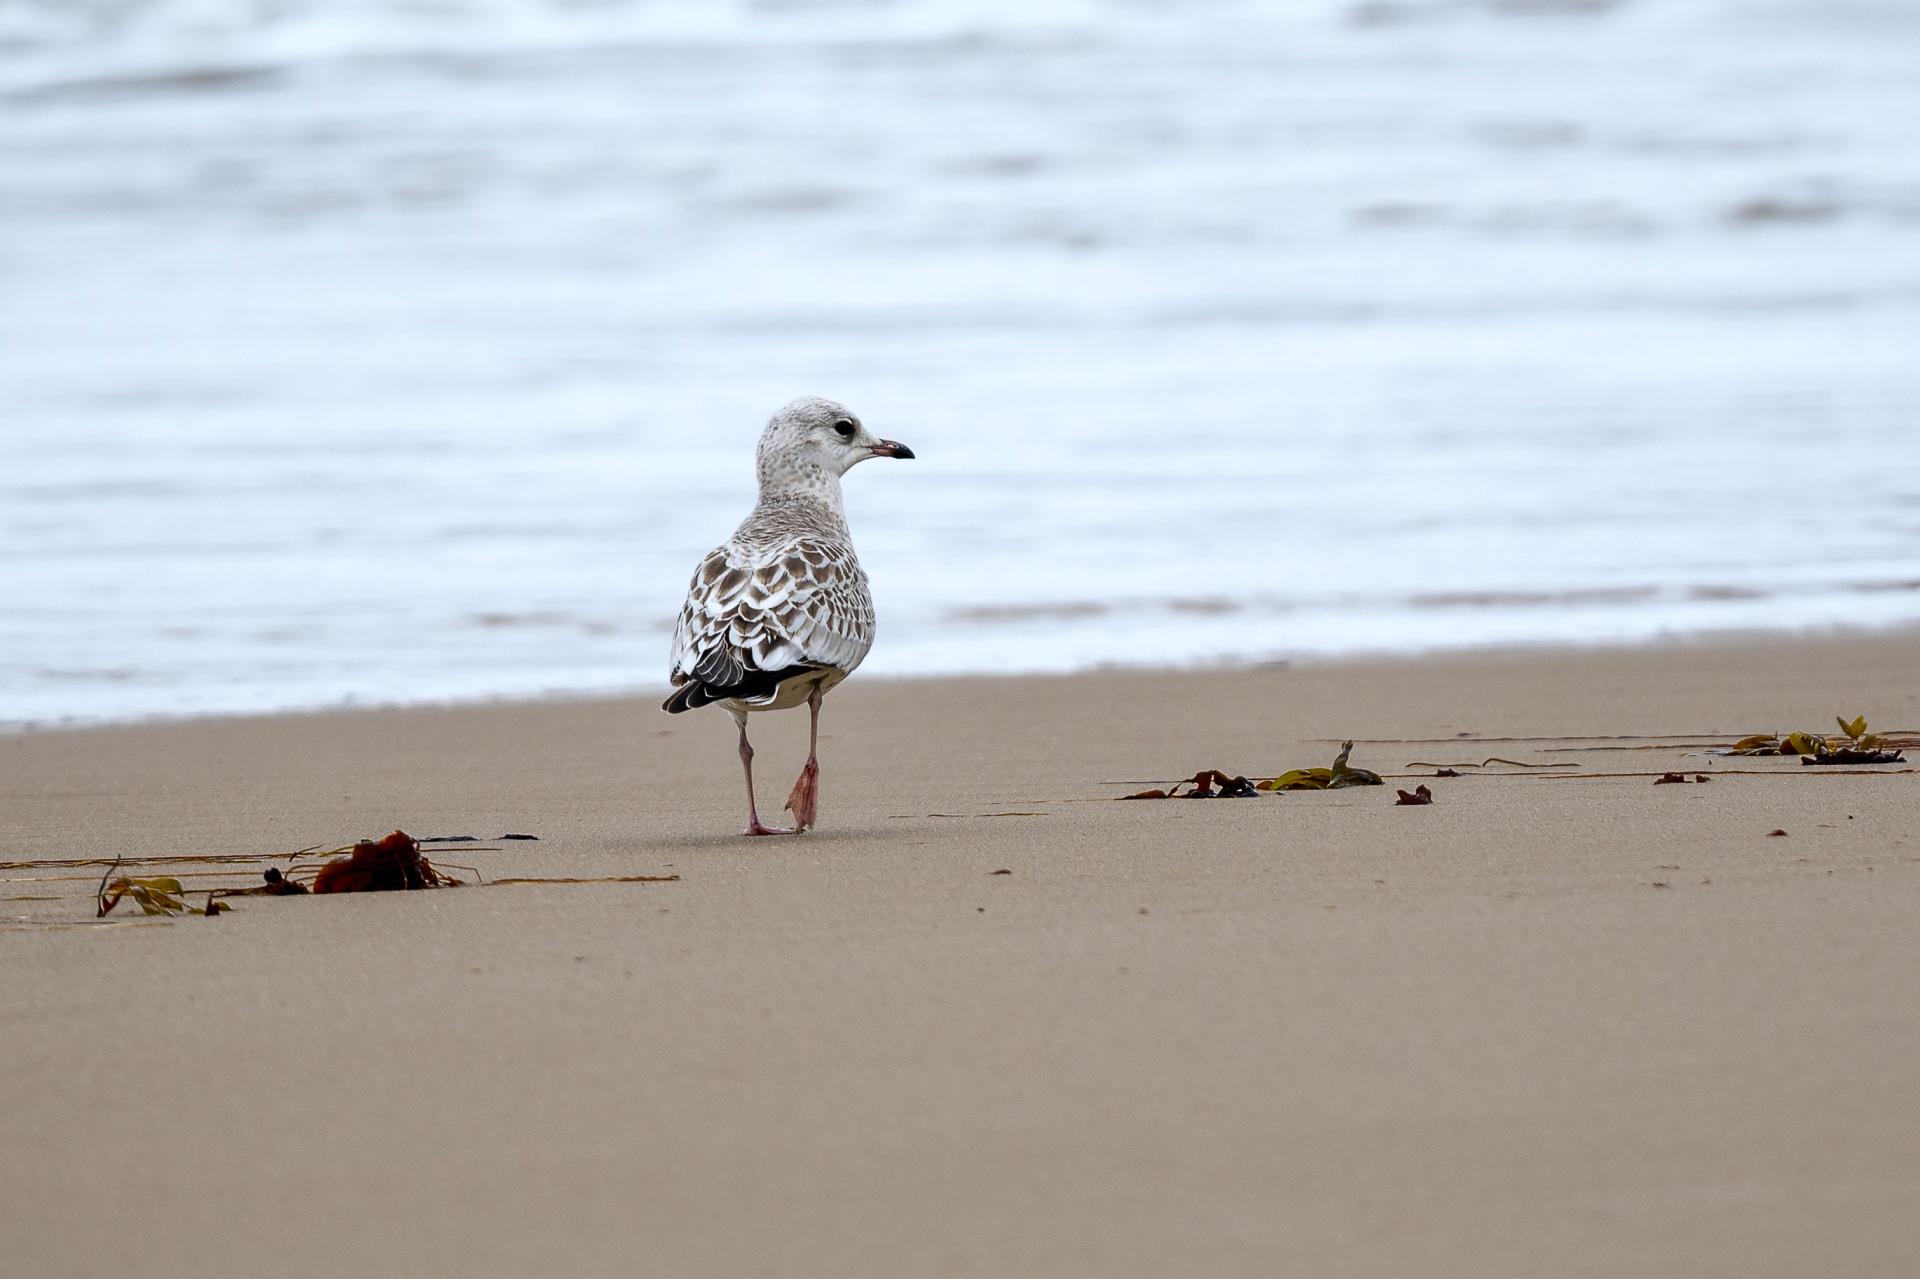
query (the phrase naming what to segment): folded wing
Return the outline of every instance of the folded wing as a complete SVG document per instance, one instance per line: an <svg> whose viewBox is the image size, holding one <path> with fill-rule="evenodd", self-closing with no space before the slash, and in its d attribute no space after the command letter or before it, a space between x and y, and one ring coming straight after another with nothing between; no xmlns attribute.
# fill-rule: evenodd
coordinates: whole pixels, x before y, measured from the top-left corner
<svg viewBox="0 0 1920 1279"><path fill-rule="evenodd" d="M758 553L728 544L713 551L698 566L675 630L670 676L676 690L664 706L674 712L720 700L771 701L782 681L819 668L851 672L864 659L874 640L874 615L866 578L849 546L821 539L803 538Z"/></svg>

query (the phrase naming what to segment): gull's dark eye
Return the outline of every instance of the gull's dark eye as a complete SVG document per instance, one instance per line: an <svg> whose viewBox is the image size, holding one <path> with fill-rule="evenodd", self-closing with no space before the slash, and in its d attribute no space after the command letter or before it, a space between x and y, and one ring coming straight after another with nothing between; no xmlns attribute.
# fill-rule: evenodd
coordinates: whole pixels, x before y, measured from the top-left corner
<svg viewBox="0 0 1920 1279"><path fill-rule="evenodd" d="M840 419L833 422L833 428L842 438L850 438L854 435L856 427L850 420Z"/></svg>

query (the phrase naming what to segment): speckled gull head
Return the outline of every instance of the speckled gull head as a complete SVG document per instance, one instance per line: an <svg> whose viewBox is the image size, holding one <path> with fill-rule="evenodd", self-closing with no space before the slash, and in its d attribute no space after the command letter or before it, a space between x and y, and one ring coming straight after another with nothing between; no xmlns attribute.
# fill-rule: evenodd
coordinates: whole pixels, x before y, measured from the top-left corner
<svg viewBox="0 0 1920 1279"><path fill-rule="evenodd" d="M878 438L868 431L853 412L837 402L815 397L802 397L789 403L771 418L757 446L757 473L762 492L836 490L835 480L859 463L873 457L914 458L912 450L895 441Z"/></svg>

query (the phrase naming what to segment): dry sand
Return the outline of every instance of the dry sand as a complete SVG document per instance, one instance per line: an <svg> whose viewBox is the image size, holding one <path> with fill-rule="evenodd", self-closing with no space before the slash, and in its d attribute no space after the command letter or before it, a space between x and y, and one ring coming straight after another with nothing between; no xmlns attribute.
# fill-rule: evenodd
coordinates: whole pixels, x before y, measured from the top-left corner
<svg viewBox="0 0 1920 1279"><path fill-rule="evenodd" d="M668 719L643 700L206 721L0 738L0 852L10 859L282 850L404 827L417 834L534 832L542 842L452 856L494 875L681 874L679 883L481 888L346 898L241 901L227 917L93 927L84 870L0 871L0 1267L7 1275L934 1275L1909 1276L1920 1262L1920 777L1681 757L1681 749L1554 752L1532 736L1738 734L1866 713L1880 727L1920 726L1920 638L1899 636L1450 657L1211 673L848 684L828 703L822 829L797 840L742 841L730 724L716 711ZM1328 760L1339 737L1360 737L1354 762L1384 771L1496 755L1580 763L1579 776L1439 780L1432 807L1395 807L1393 787L1224 802L1100 803L1205 765L1257 773ZM761 720L762 792L776 811L803 749L804 714ZM1712 785L1654 786L1645 774L1676 765L1717 775Z"/></svg>

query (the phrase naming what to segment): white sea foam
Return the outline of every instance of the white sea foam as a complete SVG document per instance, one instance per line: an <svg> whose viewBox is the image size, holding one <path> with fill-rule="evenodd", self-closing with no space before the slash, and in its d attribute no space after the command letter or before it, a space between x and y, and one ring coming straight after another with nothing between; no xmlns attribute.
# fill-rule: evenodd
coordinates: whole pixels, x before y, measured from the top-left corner
<svg viewBox="0 0 1920 1279"><path fill-rule="evenodd" d="M324 3L317 0L0 3L0 722L45 721L660 685L669 625L693 562L750 504L750 446L770 409L803 391L839 397L921 457L854 472L847 498L883 626L868 672L1039 669L1920 619L1920 164L1908 5L1710 0L1638 5L1441 0L1182 7L1127 4Z"/></svg>

